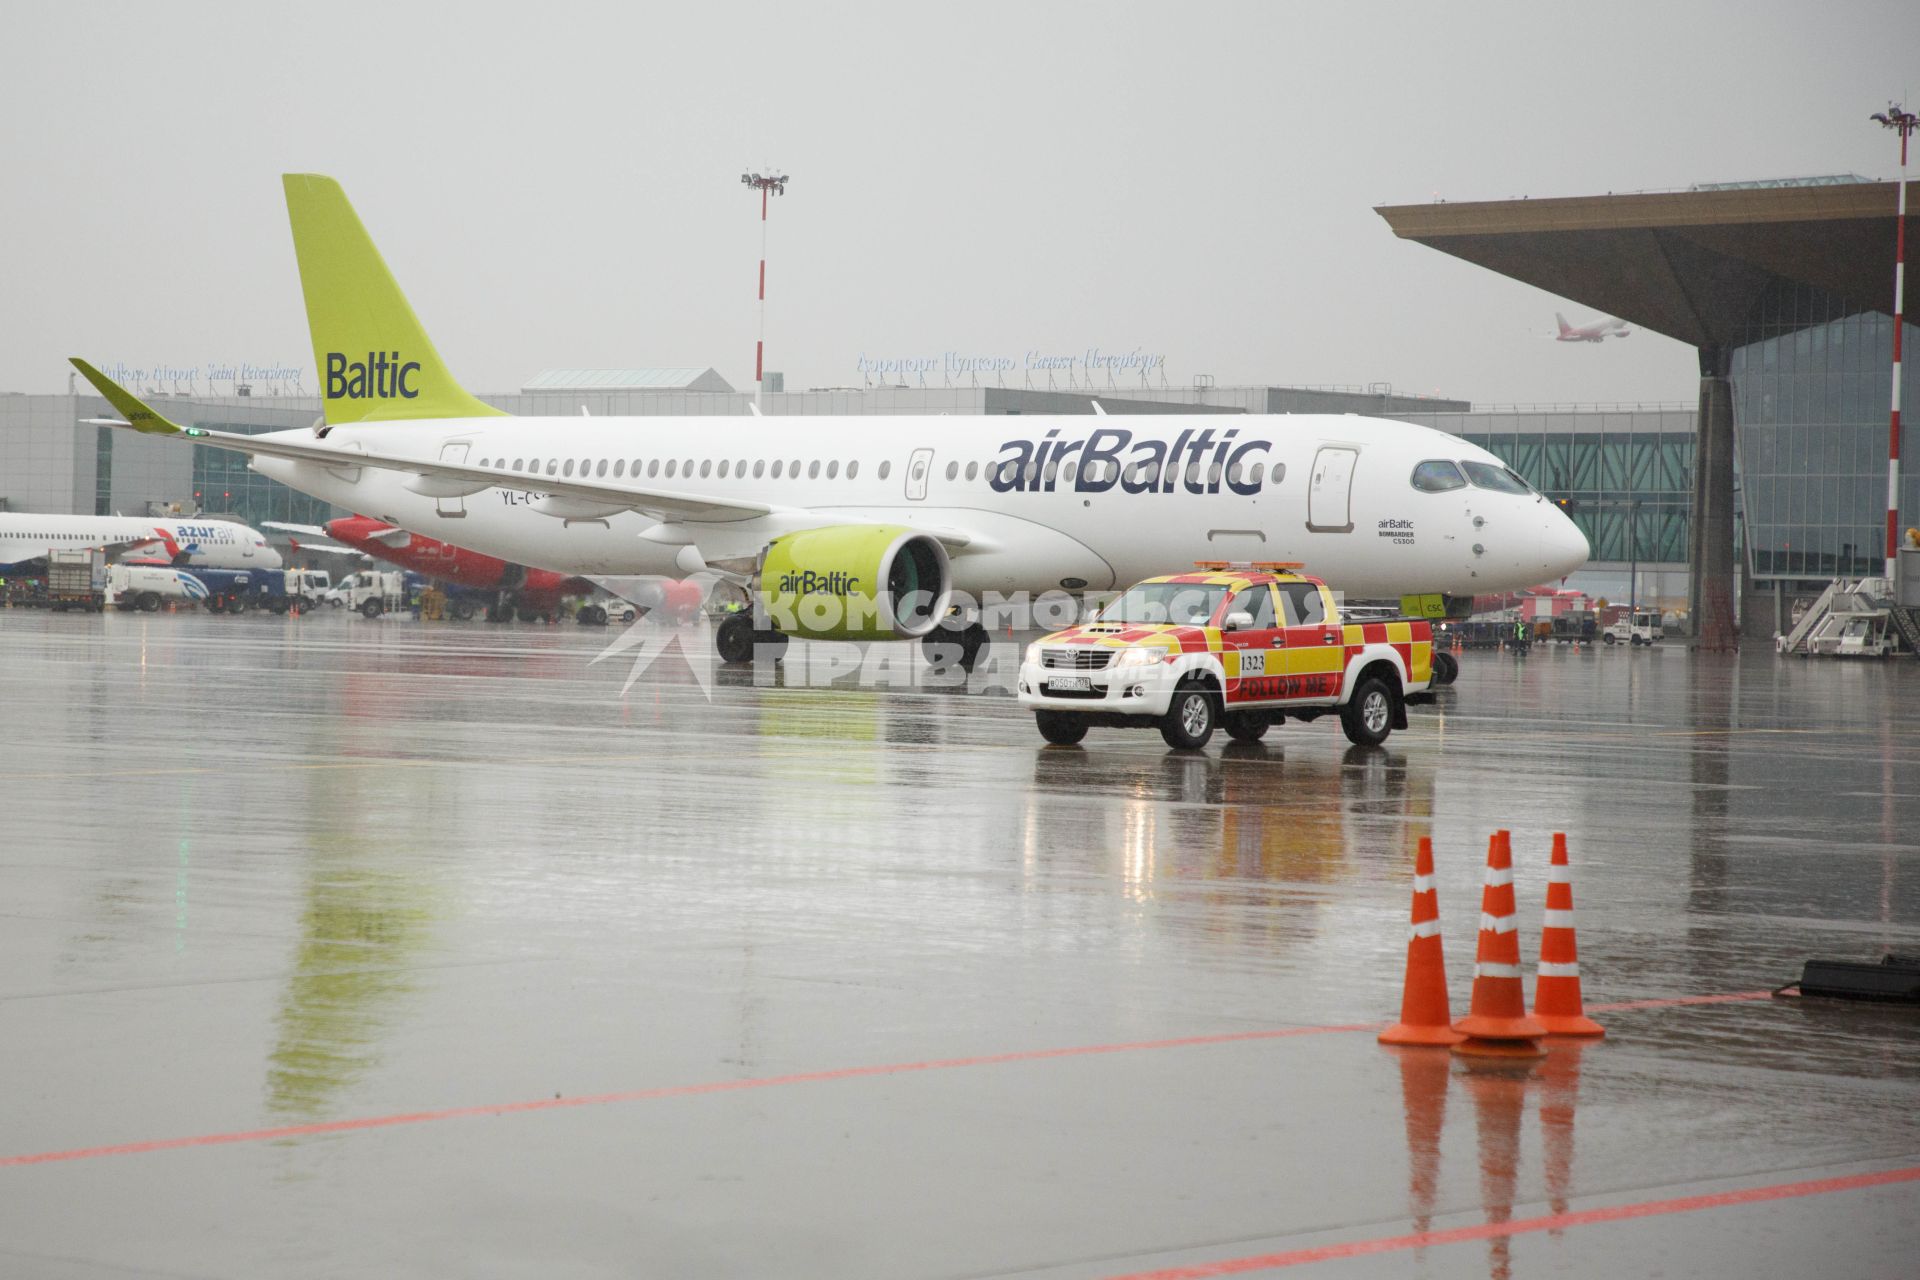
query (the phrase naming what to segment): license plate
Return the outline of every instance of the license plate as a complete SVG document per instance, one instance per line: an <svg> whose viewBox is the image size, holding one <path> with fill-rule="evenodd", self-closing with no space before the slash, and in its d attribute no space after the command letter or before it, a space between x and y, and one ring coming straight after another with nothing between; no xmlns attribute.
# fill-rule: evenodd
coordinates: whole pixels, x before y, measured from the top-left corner
<svg viewBox="0 0 1920 1280"><path fill-rule="evenodd" d="M1050 679L1048 688L1052 691L1090 691L1092 687L1091 676L1057 676Z"/></svg>

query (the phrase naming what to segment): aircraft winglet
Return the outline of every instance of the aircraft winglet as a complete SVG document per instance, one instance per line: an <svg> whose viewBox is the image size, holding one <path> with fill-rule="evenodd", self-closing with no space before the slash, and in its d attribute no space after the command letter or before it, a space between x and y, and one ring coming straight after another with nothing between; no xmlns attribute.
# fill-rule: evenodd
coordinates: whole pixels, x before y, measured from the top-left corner
<svg viewBox="0 0 1920 1280"><path fill-rule="evenodd" d="M187 430L151 408L141 400L80 358L70 356L70 363L128 420L125 424L140 432L154 434L178 434Z"/></svg>

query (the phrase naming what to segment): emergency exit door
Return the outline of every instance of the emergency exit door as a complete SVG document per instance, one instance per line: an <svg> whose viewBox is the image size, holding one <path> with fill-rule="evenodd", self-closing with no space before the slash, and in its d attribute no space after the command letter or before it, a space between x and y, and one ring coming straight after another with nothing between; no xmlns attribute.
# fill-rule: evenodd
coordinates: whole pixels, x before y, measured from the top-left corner
<svg viewBox="0 0 1920 1280"><path fill-rule="evenodd" d="M439 459L446 463L460 465L466 462L471 447L470 442L461 441L444 444ZM454 497L437 499L437 516L451 518L463 518L466 514L463 495Z"/></svg>
<svg viewBox="0 0 1920 1280"><path fill-rule="evenodd" d="M1311 476L1309 496L1308 530L1316 532L1351 532L1354 527L1350 510L1351 487L1358 454L1356 449L1345 447L1324 447L1318 451Z"/></svg>

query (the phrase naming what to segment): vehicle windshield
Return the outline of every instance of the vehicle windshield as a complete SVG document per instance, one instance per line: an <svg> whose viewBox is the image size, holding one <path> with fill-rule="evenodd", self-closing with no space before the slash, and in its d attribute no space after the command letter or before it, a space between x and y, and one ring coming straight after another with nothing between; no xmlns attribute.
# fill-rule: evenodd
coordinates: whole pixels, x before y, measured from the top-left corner
<svg viewBox="0 0 1920 1280"><path fill-rule="evenodd" d="M1227 593L1227 586L1171 582L1151 582L1134 585L1100 612L1099 621L1112 623L1197 625L1209 622Z"/></svg>
<svg viewBox="0 0 1920 1280"><path fill-rule="evenodd" d="M1522 494L1532 492L1531 486L1509 469L1503 466L1475 461L1463 461L1461 465L1471 483L1476 487L1499 492Z"/></svg>

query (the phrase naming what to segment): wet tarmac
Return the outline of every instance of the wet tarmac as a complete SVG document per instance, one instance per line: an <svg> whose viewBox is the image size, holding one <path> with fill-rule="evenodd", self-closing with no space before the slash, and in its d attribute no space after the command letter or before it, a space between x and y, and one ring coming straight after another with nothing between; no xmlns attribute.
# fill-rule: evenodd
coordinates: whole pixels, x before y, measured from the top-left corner
<svg viewBox="0 0 1920 1280"><path fill-rule="evenodd" d="M1807 959L1920 951L1920 663L1855 665L1614 650L1466 656L1460 682L1379 751L1350 750L1333 721L1281 727L1262 744L1173 755L1152 732L1095 731L1081 748L1047 748L1009 697L954 688L769 687L723 672L707 698L679 656L660 658L621 697L626 662L588 663L610 637L571 627L0 612L0 1276L1039 1277L1280 1273L1350 1276L1915 1276L1920 1266L1920 1010L1765 999ZM1530 1074L1466 1074L1446 1054L1381 1048L1372 1029L1397 1014L1415 841L1432 836L1455 1014L1464 1012L1488 835L1512 829L1524 956L1535 958L1550 833L1570 834L1586 998L1609 1037L1556 1047Z"/></svg>

